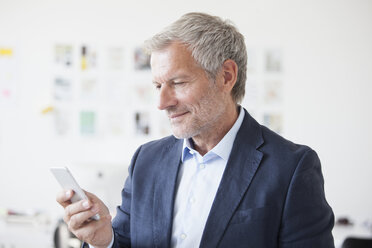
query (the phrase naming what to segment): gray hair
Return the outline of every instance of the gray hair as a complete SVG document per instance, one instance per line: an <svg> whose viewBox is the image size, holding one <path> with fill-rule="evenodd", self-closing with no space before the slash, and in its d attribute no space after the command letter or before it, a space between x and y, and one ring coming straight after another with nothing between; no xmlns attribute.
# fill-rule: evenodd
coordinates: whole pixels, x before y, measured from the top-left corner
<svg viewBox="0 0 372 248"><path fill-rule="evenodd" d="M238 67L238 75L236 83L233 88L231 94L234 101L238 104L242 101L245 93L245 88L247 61L247 56L246 47L244 41L244 37L230 21L224 21L219 17L210 15L203 13L187 13L175 22L145 42L145 50L149 53L163 49L175 41L179 41L187 45L190 50L195 61L206 71L209 78L214 81L224 62L228 59L234 60Z"/></svg>

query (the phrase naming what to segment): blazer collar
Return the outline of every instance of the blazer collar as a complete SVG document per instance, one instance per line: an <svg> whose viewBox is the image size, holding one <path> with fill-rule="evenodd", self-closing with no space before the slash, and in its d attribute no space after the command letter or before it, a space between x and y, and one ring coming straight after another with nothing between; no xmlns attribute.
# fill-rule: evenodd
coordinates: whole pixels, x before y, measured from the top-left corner
<svg viewBox="0 0 372 248"><path fill-rule="evenodd" d="M182 147L183 141L175 138L170 144L164 147L161 154L158 154L161 158L157 172L154 189L153 214L153 218L154 246L163 248L170 247L171 236L173 216L173 208L175 196L178 171L181 160Z"/></svg>
<svg viewBox="0 0 372 248"><path fill-rule="evenodd" d="M223 235L231 218L248 188L259 166L263 155L258 149L264 142L260 125L245 111L245 117L236 137L229 159L220 184L205 226L200 245L200 247L217 247L219 242Z"/></svg>

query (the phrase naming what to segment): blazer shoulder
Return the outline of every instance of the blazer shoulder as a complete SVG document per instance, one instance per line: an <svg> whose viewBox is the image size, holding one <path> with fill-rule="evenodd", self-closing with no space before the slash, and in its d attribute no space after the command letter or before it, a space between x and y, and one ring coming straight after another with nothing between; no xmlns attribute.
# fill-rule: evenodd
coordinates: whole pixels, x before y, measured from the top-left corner
<svg viewBox="0 0 372 248"><path fill-rule="evenodd" d="M138 160L145 161L153 161L155 157L164 156L169 156L170 152L168 151L174 151L172 152L179 151L180 153L181 149L183 140L175 138L174 136L168 136L161 139L151 141L140 146L137 150L134 157L135 157L136 162L138 162Z"/></svg>
<svg viewBox="0 0 372 248"><path fill-rule="evenodd" d="M295 143L285 138L259 123L246 111L245 117L243 121L242 125L237 135L237 143L239 146L243 145L246 147L253 147L257 149L267 155L270 155L276 157L292 157L296 155L300 156L304 154L308 151L312 150L311 148L305 145Z"/></svg>
<svg viewBox="0 0 372 248"><path fill-rule="evenodd" d="M298 144L291 141L276 133L265 126L261 126L264 143L260 149L266 153L274 154L279 157L285 158L291 157L299 160L306 154L313 154L317 156L316 152L310 147L306 145L302 144Z"/></svg>

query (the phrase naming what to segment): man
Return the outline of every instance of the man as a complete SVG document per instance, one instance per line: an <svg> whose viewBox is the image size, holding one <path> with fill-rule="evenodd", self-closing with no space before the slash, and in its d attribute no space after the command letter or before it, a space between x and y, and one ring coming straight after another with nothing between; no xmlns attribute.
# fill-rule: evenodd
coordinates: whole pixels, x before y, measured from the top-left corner
<svg viewBox="0 0 372 248"><path fill-rule="evenodd" d="M146 45L151 55L153 82L159 94L159 108L168 114L174 135L142 145L134 154L129 170L129 176L122 191L122 203L111 226L111 218L107 209L97 197L87 192L89 200L71 204L69 200L74 192L61 193L56 199L65 209L64 220L75 235L95 247L250 247L255 248L278 247L325 248L334 247L331 231L334 223L333 213L324 196L323 179L319 160L315 152L308 147L292 143L257 123L239 104L244 95L247 56L243 37L233 25L218 18L200 13L190 13L185 15L162 32L154 36ZM97 213L102 217L98 222L88 219Z"/></svg>

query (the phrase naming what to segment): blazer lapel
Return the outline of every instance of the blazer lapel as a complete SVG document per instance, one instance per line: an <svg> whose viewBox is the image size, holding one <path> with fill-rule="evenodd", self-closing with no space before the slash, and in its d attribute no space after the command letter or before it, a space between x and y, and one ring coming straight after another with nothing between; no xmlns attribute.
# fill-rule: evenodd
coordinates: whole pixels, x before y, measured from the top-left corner
<svg viewBox="0 0 372 248"><path fill-rule="evenodd" d="M156 180L154 188L153 215L153 223L154 241L155 247L170 247L171 233L172 229L173 211L176 184L179 166L181 161L182 145L182 140L173 139L176 140L164 148L160 155L161 159L158 164L159 168L157 171Z"/></svg>
<svg viewBox="0 0 372 248"><path fill-rule="evenodd" d="M241 127L237 135L224 173L205 226L200 246L204 248L209 247L217 247L232 216L248 188L258 168L263 155L257 149L263 142L260 125L245 111L245 117Z"/></svg>

